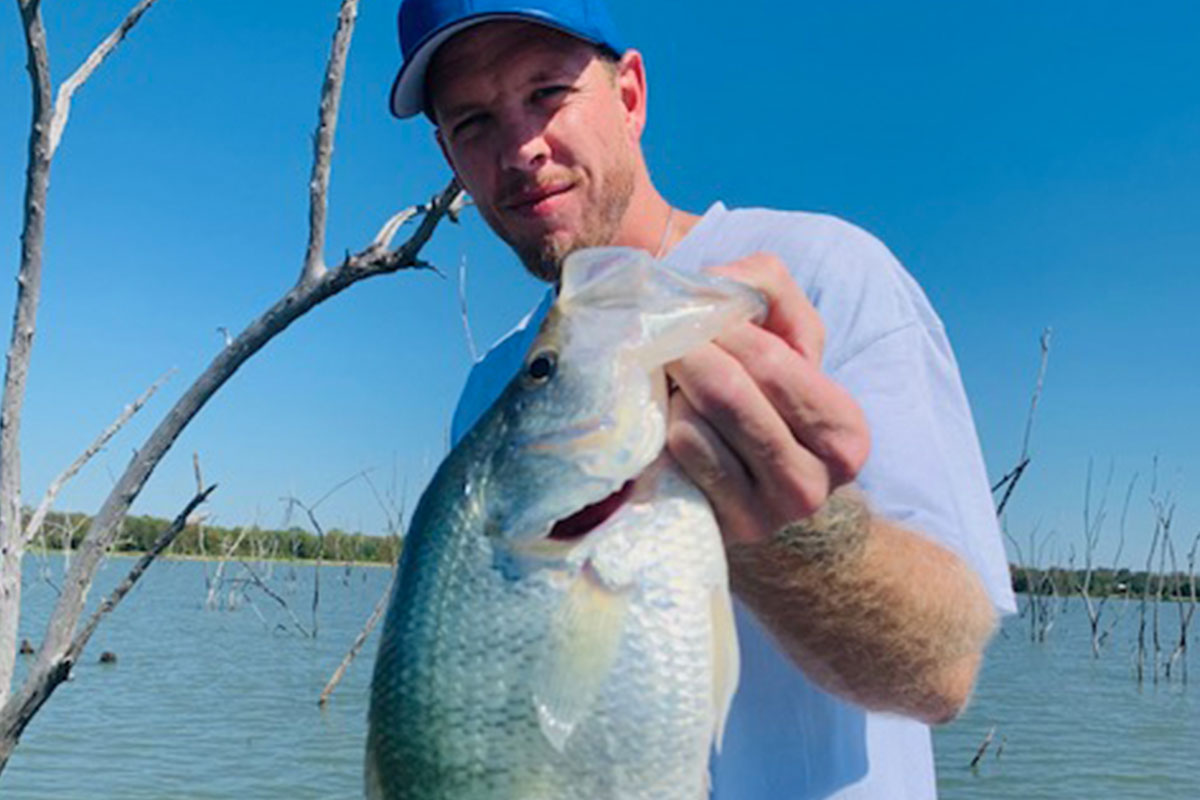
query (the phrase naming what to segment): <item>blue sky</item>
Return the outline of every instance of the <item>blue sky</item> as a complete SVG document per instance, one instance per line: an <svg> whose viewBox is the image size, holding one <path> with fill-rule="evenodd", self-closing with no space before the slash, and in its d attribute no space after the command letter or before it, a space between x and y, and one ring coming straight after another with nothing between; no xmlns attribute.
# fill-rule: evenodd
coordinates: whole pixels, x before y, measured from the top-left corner
<svg viewBox="0 0 1200 800"><path fill-rule="evenodd" d="M1200 7L1190 3L910 3L802 4L741 0L736 15L710 0L680 5L609 0L625 38L647 56L652 110L645 145L658 187L677 205L698 212L715 200L840 214L881 237L923 285L947 325L958 355L992 476L1003 474L1017 456L1043 326L1055 328L1051 364L1035 433L1033 464L1011 508L1008 527L1024 543L1032 526L1055 532L1050 551L1080 550L1083 483L1089 458L1114 476L1104 554L1111 554L1124 484L1139 472L1123 561L1141 563L1149 540L1147 490L1156 455L1159 486L1178 497L1177 538L1200 531L1200 361L1195 354L1200 324ZM305 247L310 137L337 4L162 0L79 94L53 169L43 295L24 423L25 497L34 503L50 479L132 398L166 369L179 369L161 395L62 495L61 508L94 510L140 441L222 344L217 326L240 329L296 280ZM448 275L402 274L361 284L311 314L248 364L202 413L157 471L133 511L171 516L191 496L191 452L199 450L207 477L222 484L210 506L219 523L281 524L287 494L311 502L362 469L412 502L444 452L449 413L469 365L454 278L466 258L473 334L483 344L503 333L541 291L472 214L460 226L442 228L427 253ZM386 111L386 93L398 62L393 3L363 2L350 60L332 177L328 259L362 246L391 212L435 192L448 177L425 121L397 122ZM16 3L8 3L0 20L0 266L15 274L30 94ZM100 1L45 6L55 82L69 74L133 3ZM379 531L383 518L366 486L356 482L327 500L319 511L325 526ZM0 308L11 308L14 281L0 281Z"/></svg>

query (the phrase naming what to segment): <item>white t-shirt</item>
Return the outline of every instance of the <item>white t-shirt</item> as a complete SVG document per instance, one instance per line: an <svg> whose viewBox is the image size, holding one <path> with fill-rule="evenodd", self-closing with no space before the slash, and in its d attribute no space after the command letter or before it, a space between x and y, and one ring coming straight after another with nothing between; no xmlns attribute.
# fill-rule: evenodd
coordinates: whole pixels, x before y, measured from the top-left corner
<svg viewBox="0 0 1200 800"><path fill-rule="evenodd" d="M822 368L854 397L865 412L871 431L871 454L857 481L877 512L948 547L978 572L996 608L1004 614L1016 610L1006 561L975 430L958 370L941 322L914 280L877 238L843 221L826 215L758 209L729 210L717 202L663 260L676 270L694 271L763 250L779 256L820 313L827 332ZM726 726L722 752L713 761L713 797L717 800L806 800L818 798L889 800L924 800L937 796L928 726L900 716L865 711L816 687L781 653L750 612L736 607L741 652L741 679ZM474 366L460 399L451 428L455 444L498 396L520 364L553 297L549 291L541 303Z"/></svg>

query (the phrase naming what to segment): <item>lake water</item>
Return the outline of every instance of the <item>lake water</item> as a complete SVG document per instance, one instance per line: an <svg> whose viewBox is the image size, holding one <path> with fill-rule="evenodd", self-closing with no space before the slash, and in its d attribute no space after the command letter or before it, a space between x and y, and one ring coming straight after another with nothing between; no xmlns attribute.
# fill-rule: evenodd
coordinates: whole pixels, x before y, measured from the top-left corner
<svg viewBox="0 0 1200 800"><path fill-rule="evenodd" d="M206 609L205 575L215 573L216 564L167 560L154 565L136 589L99 628L70 682L61 686L27 730L0 781L0 798L16 800L118 798L360 798L362 746L368 685L375 644L373 636L323 711L316 698L386 586L388 571L372 567L327 566L322 570L318 637L300 636L288 611L257 588L223 590L220 609ZM990 649L973 705L960 720L934 733L942 798L1121 798L1200 797L1200 663L1193 664L1196 686L1136 684L1131 670L1137 606L1126 607L1111 644L1098 662L1091 659L1085 615L1077 604L1062 613L1046 644L1030 643L1027 620L1010 618ZM56 594L41 573L57 584L62 578L61 558L41 559L27 555L22 635L37 640ZM253 565L305 628L311 628L312 565ZM113 558L102 569L92 603L124 575L132 561ZM991 726L997 727L994 741L975 773L966 767ZM1163 606L1163 635L1178 631L1174 606ZM118 654L115 666L96 663L104 649ZM242 566L230 563L225 578L246 578Z"/></svg>

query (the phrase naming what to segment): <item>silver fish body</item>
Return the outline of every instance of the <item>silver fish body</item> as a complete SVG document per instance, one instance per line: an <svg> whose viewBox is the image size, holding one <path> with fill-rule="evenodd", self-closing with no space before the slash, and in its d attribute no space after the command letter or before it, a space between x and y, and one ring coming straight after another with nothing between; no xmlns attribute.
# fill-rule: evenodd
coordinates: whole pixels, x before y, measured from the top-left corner
<svg viewBox="0 0 1200 800"><path fill-rule="evenodd" d="M371 690L366 761L367 795L388 800L674 800L696 800L706 795L708 754L720 732L737 680L737 652L721 537L708 503L664 453L666 385L662 366L730 325L761 313L762 299L746 287L715 279L684 277L661 267L639 251L612 248L575 253L564 266L562 288L517 377L441 465L413 515L381 638ZM583 528L563 537L564 519Z"/></svg>

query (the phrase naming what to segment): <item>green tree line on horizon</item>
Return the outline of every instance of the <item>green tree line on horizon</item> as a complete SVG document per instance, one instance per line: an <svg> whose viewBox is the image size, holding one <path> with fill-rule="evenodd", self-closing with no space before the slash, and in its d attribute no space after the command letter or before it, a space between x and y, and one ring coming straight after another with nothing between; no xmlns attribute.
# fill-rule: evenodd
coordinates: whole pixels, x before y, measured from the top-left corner
<svg viewBox="0 0 1200 800"><path fill-rule="evenodd" d="M400 540L394 536L347 532L336 528L326 531L323 537L297 526L281 529L267 529L256 526L227 527L203 525L188 525L180 533L167 551L168 555L195 557L249 559L316 560L370 562L386 564L394 563L400 551ZM90 516L77 512L50 512L34 546L56 551L80 547L90 522ZM146 552L170 525L170 520L147 515L126 517L112 551L119 553Z"/></svg>
<svg viewBox="0 0 1200 800"><path fill-rule="evenodd" d="M269 529L252 526L227 527L189 524L180 534L167 552L179 556L219 558L273 558L278 559L348 561L394 564L402 544L397 537L330 529L323 537L297 526L281 529ZM1159 585L1164 599L1197 600L1198 592L1194 576L1178 571L1165 574L1125 568L1093 568L1088 593L1094 597L1141 597L1148 590L1157 595ZM1086 577L1086 570L1063 567L1033 568L1011 563L1010 571L1013 590L1018 593L1078 595ZM69 534L72 550L80 545L90 520L88 515L77 512L52 512L47 518L37 545L50 550L63 550ZM144 515L127 517L113 551L122 553L145 552L170 525L170 520Z"/></svg>
<svg viewBox="0 0 1200 800"><path fill-rule="evenodd" d="M1144 570L1132 570L1128 568L1092 568L1088 594L1093 597L1123 597L1140 598L1147 594L1157 597L1160 590L1163 599L1195 601L1200 597L1200 591L1194 575L1179 571L1160 574ZM1086 570L1061 567L1037 568L1009 564L1013 590L1018 593L1044 595L1079 596L1087 576Z"/></svg>

